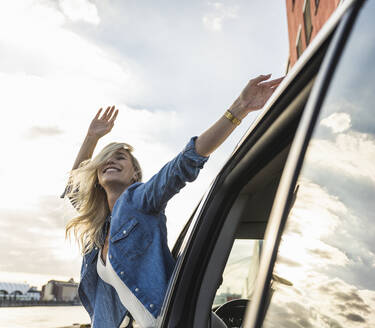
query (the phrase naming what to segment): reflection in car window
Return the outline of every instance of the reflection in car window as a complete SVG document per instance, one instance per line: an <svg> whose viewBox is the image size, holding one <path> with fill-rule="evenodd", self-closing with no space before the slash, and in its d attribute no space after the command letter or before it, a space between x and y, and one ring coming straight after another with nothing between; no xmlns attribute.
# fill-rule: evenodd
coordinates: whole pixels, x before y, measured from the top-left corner
<svg viewBox="0 0 375 328"><path fill-rule="evenodd" d="M216 294L214 301L213 308L235 299L250 299L253 292L255 280L258 272L260 255L262 240L251 240L235 239L229 258L223 274L223 281Z"/></svg>
<svg viewBox="0 0 375 328"><path fill-rule="evenodd" d="M270 303L263 326L267 328L276 327L375 327L375 109L375 67L373 63L375 56L375 36L374 32L375 1L368 1L362 9L334 76L307 152L298 182L299 190L296 201L290 213L280 246L275 266L274 273L290 281L292 285L273 283Z"/></svg>

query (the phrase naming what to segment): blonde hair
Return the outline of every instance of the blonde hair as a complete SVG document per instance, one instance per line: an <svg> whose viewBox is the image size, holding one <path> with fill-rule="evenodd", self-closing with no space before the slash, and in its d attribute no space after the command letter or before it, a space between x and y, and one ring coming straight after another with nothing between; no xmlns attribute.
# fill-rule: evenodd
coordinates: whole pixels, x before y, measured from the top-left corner
<svg viewBox="0 0 375 328"><path fill-rule="evenodd" d="M129 153L135 173L135 178L132 182L138 182L142 181L142 171L138 161L131 153L134 149L129 144L123 143L114 143L105 146L100 153L93 158L82 162L79 167L71 172L66 195L78 211L79 215L70 220L66 226L65 237L68 238L72 229L83 255L88 253L96 246L101 247L103 242L102 229L106 219L110 212L105 191L99 184L97 172L100 167L105 164L112 155L119 150L124 149Z"/></svg>

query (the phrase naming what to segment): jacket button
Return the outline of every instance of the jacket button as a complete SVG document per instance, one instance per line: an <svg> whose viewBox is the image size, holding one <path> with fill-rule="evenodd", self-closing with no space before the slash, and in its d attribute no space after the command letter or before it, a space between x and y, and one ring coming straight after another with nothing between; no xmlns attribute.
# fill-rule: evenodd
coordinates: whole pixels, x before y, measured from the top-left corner
<svg viewBox="0 0 375 328"><path fill-rule="evenodd" d="M98 250L98 247L95 247L95 250Z"/></svg>
<svg viewBox="0 0 375 328"><path fill-rule="evenodd" d="M135 292L138 292L139 290L139 288L135 288Z"/></svg>
<svg viewBox="0 0 375 328"><path fill-rule="evenodd" d="M124 229L123 234L126 234L127 231L125 230Z"/></svg>
<svg viewBox="0 0 375 328"><path fill-rule="evenodd" d="M125 273L122 271L121 270L120 275L123 275Z"/></svg>
<svg viewBox="0 0 375 328"><path fill-rule="evenodd" d="M88 265L86 262L85 266L87 267Z"/></svg>
<svg viewBox="0 0 375 328"><path fill-rule="evenodd" d="M109 258L112 259L112 255L109 255Z"/></svg>
<svg viewBox="0 0 375 328"><path fill-rule="evenodd" d="M155 306L152 304L150 304L150 308L153 308Z"/></svg>

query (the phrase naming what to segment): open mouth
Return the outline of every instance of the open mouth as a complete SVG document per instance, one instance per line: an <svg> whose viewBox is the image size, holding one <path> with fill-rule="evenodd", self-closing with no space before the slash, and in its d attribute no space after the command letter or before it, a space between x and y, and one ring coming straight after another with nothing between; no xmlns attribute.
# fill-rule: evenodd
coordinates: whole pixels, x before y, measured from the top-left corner
<svg viewBox="0 0 375 328"><path fill-rule="evenodd" d="M115 167L108 167L104 169L103 172L103 173L112 172L118 172L121 170Z"/></svg>

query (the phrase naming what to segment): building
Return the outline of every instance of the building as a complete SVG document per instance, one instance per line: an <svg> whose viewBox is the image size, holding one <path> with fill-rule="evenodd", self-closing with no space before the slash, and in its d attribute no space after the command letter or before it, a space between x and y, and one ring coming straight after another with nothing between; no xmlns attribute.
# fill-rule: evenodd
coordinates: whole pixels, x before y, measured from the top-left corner
<svg viewBox="0 0 375 328"><path fill-rule="evenodd" d="M28 300L34 300L39 301L41 298L41 293L40 289L39 292L36 287L30 287L30 288L27 293L27 294L29 298Z"/></svg>
<svg viewBox="0 0 375 328"><path fill-rule="evenodd" d="M317 34L326 21L343 0L286 0L287 20L288 25L289 47L289 57L287 71L293 66L300 56Z"/></svg>
<svg viewBox="0 0 375 328"><path fill-rule="evenodd" d="M73 278L66 282L64 281L50 280L47 284L42 287L42 301L61 301L65 302L78 301L78 283L75 283Z"/></svg>
<svg viewBox="0 0 375 328"><path fill-rule="evenodd" d="M28 284L24 283L2 282L0 282L0 300L22 300L26 301L35 300L40 300L40 293L42 293L35 288L37 287L30 287Z"/></svg>

